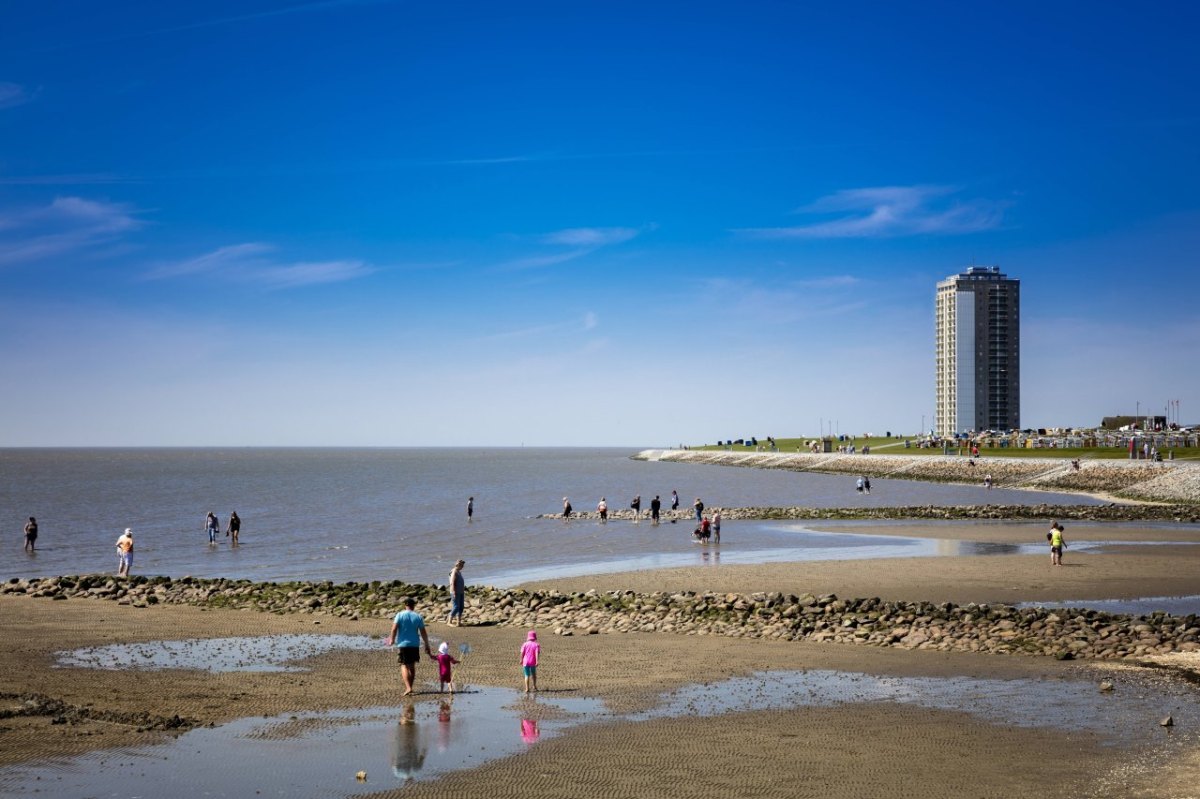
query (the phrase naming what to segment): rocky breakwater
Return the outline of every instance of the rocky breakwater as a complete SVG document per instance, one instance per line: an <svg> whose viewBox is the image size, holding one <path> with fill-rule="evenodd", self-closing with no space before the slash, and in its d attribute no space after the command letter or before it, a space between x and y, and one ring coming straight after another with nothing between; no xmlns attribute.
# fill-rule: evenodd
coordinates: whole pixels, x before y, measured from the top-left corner
<svg viewBox="0 0 1200 799"><path fill-rule="evenodd" d="M1009 520L1059 520L1109 522L1157 521L1200 524L1200 506L1167 504L1052 505L1043 503L1036 505L1012 505L922 506L825 508L802 506L720 508L723 520L942 520L948 519ZM609 511L609 520L631 521L634 517L632 511ZM578 520L599 520L596 512L581 512L571 517ZM543 519L562 519L560 514L546 513L536 517ZM694 517L681 515L676 517L690 524ZM672 517L668 514L663 516L664 523L671 521ZM649 516L643 511L642 520Z"/></svg>
<svg viewBox="0 0 1200 799"><path fill-rule="evenodd" d="M727 594L705 593L565 592L469 587L466 624L489 623L546 630L558 635L648 633L826 642L903 648L1052 656L1061 659L1135 659L1174 652L1200 651L1200 617L1159 614L1135 617L1080 609L1058 610L991 605L891 601L775 593ZM447 609L449 595L445 586L418 586L397 581L364 583L258 583L190 578L136 577L124 581L101 575L8 581L0 587L0 594L22 595L52 600L107 600L139 607L169 603L286 613L382 618L392 616L405 596L415 597L419 611L434 619Z"/></svg>
<svg viewBox="0 0 1200 799"><path fill-rule="evenodd" d="M979 483L990 473L996 487L1068 491L1108 494L1132 500L1193 504L1200 504L1200 463L1187 461L1167 461L1158 463L1136 460L1081 460L1078 470L1073 466L1073 459L982 455L977 458L936 455L765 453L701 450L645 450L633 456L635 460L661 461L857 475L932 482Z"/></svg>

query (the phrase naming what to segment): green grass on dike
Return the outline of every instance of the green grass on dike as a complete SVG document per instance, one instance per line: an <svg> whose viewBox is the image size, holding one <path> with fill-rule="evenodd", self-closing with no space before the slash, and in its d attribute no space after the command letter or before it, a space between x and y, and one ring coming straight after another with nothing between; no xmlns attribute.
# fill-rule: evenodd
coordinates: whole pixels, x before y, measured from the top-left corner
<svg viewBox="0 0 1200 799"><path fill-rule="evenodd" d="M980 446L980 457L1100 459L1119 460L1128 459L1128 451L1123 447L1055 448L1038 448L992 447ZM905 437L898 438L872 437L857 437L852 441L834 442L834 446L853 443L858 454L864 446L869 446L871 454L911 455L916 456L942 456L942 448L917 448L917 436L906 437L913 444L908 449L904 447ZM813 438L776 438L776 445L780 453L808 452L805 444ZM1176 460L1200 460L1200 447L1181 447L1174 450ZM756 448L736 445L730 447L710 445L692 446L694 450L722 451L728 449L737 452L752 453ZM767 446L765 439L759 438L759 445L765 452ZM958 448L950 449L952 454L958 454ZM1161 454L1165 460L1169 454L1165 451Z"/></svg>

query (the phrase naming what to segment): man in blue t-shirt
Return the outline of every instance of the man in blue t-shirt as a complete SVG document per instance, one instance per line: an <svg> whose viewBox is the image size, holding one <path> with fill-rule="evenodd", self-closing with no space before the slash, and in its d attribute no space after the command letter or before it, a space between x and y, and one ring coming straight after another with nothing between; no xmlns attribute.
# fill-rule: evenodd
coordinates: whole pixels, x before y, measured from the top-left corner
<svg viewBox="0 0 1200 799"><path fill-rule="evenodd" d="M422 640L427 656L433 657L423 619L421 615L414 611L415 601L411 596L404 599L405 609L395 616L388 641L388 646L396 646L405 689L403 696L407 696L413 693L416 665L419 661L420 647Z"/></svg>

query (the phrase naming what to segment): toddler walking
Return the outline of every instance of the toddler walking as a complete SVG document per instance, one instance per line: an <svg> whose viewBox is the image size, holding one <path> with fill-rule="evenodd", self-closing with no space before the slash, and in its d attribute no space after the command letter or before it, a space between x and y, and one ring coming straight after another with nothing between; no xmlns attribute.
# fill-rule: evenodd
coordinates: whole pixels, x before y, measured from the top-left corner
<svg viewBox="0 0 1200 799"><path fill-rule="evenodd" d="M438 653L435 657L438 665L439 679L439 692L445 691L448 685L449 693L453 694L455 690L452 674L452 665L460 663L458 659L453 658L449 653L449 647L448 643L443 641L439 646Z"/></svg>
<svg viewBox="0 0 1200 799"><path fill-rule="evenodd" d="M527 635L527 639L520 648L520 660L523 669L525 692L529 694L531 690L537 692L537 668L540 652L540 646L537 640L537 632L530 630Z"/></svg>

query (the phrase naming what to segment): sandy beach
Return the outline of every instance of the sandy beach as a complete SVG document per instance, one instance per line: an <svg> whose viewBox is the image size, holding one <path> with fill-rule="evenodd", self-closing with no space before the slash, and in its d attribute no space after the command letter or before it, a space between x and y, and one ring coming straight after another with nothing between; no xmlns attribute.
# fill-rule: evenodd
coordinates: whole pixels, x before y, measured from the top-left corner
<svg viewBox="0 0 1200 799"><path fill-rule="evenodd" d="M1054 569L1047 554L991 555L984 557L928 557L746 565L719 565L719 547L709 547L719 568L708 566L612 574L528 583L527 588L574 590L631 590L639 592L697 590L739 593L780 591L786 594L834 594L845 597L874 597L897 600L967 603L1005 603L1200 595L1200 528L1193 526L1160 528L1124 525L1070 524L1064 566ZM859 524L808 524L814 530L1020 545L1044 543L1044 526L1028 523L900 523L883 525ZM1070 541L1117 541L1123 543L1097 552L1071 552ZM1170 545L1184 540L1193 544Z"/></svg>
<svg viewBox="0 0 1200 799"><path fill-rule="evenodd" d="M513 755L405 786L372 773L367 786L381 795L434 796L492 795L529 797L660 796L996 797L1013 795L1191 797L1200 771L1200 715L1167 694L1195 690L1178 675L1125 663L1059 662L1047 657L1007 656L656 633L555 636L543 630L542 696L524 714L552 713L555 699L585 697L603 700L609 714ZM395 657L381 645L362 651L335 650L304 662L310 671L291 673L213 673L192 669L117 671L55 666L55 652L70 648L132 642L300 634L386 635L388 620L165 606L139 608L108 601L0 596L0 631L10 643L0 654L0 690L11 713L0 721L0 762L4 767L169 739L181 731L156 729L177 715L191 728L220 725L248 716L387 706L403 712ZM982 601L1200 593L1193 547L1145 544L1110 554L1068 555L1068 566L1053 571L1042 556L1005 556L786 564L641 572L553 581L561 589L828 591L851 596ZM798 672L847 675L863 689L829 705L799 701L708 715L700 700L678 716L629 718L662 703L664 693L694 685L721 694L723 681ZM430 619L431 637L471 645L469 680L475 686L518 686L515 652L525 630L503 625L449 627ZM1067 689L1065 704L1037 723L1016 723L972 708L1005 685L1021 686L1016 696L1036 714L1043 693ZM1097 685L1114 682L1116 702L1149 697L1150 706L1115 712L1114 721L1098 729L1069 708L1071 702L1103 702ZM991 525L959 529L962 538L1027 540L1032 525ZM922 702L924 677L949 686L965 680L957 705ZM1174 540L1178 532L1124 527L1094 531L1135 541ZM417 709L439 702L428 661L421 663ZM51 714L13 715L33 693L61 702ZM904 701L882 700L868 688L880 682L893 686L915 680ZM951 530L913 524L904 534L947 537ZM344 762L348 787L359 766L352 756ZM1157 724L1170 712L1176 714L1170 734ZM248 775L246 788L271 788ZM517 712L524 701L514 693L510 705ZM471 707L468 692L457 707Z"/></svg>

